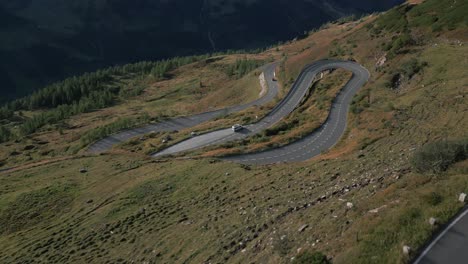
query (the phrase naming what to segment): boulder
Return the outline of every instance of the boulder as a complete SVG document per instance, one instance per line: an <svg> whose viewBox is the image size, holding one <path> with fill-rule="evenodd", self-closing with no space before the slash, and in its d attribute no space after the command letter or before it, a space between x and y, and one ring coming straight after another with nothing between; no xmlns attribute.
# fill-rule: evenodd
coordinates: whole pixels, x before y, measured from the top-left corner
<svg viewBox="0 0 468 264"><path fill-rule="evenodd" d="M301 226L298 230L298 232L302 232L307 228L308 228L309 225L307 224L305 224Z"/></svg>
<svg viewBox="0 0 468 264"><path fill-rule="evenodd" d="M349 209L353 208L354 205L352 204L354 203L348 202L347 201L346 207Z"/></svg>
<svg viewBox="0 0 468 264"><path fill-rule="evenodd" d="M409 255L411 251L411 247L407 246L406 244L404 247L403 245L403 252L405 255Z"/></svg>
<svg viewBox="0 0 468 264"><path fill-rule="evenodd" d="M458 200L463 203L465 202L467 194L466 196L466 193L461 193L459 196Z"/></svg>

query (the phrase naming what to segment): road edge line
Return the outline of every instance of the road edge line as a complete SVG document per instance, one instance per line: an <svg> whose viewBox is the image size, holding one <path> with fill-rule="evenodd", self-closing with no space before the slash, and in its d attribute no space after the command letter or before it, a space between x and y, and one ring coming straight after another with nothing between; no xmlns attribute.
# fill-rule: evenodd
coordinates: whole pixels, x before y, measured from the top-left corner
<svg viewBox="0 0 468 264"><path fill-rule="evenodd" d="M419 256L413 263L414 264L418 264L427 254L432 248L448 231L456 224L466 215L468 214L468 208L465 207L463 212L457 217L431 242Z"/></svg>

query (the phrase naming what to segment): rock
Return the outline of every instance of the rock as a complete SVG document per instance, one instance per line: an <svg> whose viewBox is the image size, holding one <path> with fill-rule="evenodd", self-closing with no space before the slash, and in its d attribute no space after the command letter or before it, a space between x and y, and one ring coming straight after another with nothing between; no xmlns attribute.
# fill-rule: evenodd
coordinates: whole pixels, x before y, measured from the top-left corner
<svg viewBox="0 0 468 264"><path fill-rule="evenodd" d="M436 218L432 217L429 219L429 223L431 226L435 226L438 222Z"/></svg>
<svg viewBox="0 0 468 264"><path fill-rule="evenodd" d="M466 198L466 193L462 193L459 195L459 199L458 200L463 203L465 202Z"/></svg>
<svg viewBox="0 0 468 264"><path fill-rule="evenodd" d="M348 202L347 201L346 207L349 209L353 208L354 205L352 204L354 203Z"/></svg>
<svg viewBox="0 0 468 264"><path fill-rule="evenodd" d="M405 255L409 255L411 251L411 247L407 246L406 244L404 247L403 245L403 252Z"/></svg>
<svg viewBox="0 0 468 264"><path fill-rule="evenodd" d="M88 203L89 204L93 202L93 199L89 199L89 201L88 199L86 203Z"/></svg>
<svg viewBox="0 0 468 264"><path fill-rule="evenodd" d="M78 171L81 173L86 173L87 171L87 169L86 168L82 168Z"/></svg>
<svg viewBox="0 0 468 264"><path fill-rule="evenodd" d="M308 229L308 224L305 224L301 226L298 230L298 232L303 232L307 227Z"/></svg>

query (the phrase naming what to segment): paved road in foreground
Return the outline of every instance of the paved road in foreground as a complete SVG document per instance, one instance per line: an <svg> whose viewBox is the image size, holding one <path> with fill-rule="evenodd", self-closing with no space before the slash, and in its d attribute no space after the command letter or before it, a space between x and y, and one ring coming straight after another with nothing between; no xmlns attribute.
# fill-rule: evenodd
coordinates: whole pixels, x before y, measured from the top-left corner
<svg viewBox="0 0 468 264"><path fill-rule="evenodd" d="M109 150L116 145L129 140L133 138L154 132L168 132L190 128L220 116L241 111L255 105L264 105L272 101L278 95L278 85L272 81L277 64L278 63L271 63L261 68L265 76L268 88L269 88L264 96L256 100L246 104L230 107L223 109L207 112L190 116L173 118L162 122L146 125L147 126L131 129L127 129L107 137L92 144L87 151L90 153L101 153Z"/></svg>
<svg viewBox="0 0 468 264"><path fill-rule="evenodd" d="M468 208L464 208L466 209L460 214L439 234L435 238L422 252L420 256L414 261L414 264L464 264L468 263Z"/></svg>
<svg viewBox="0 0 468 264"><path fill-rule="evenodd" d="M346 127L348 109L353 97L357 92L368 80L370 76L368 71L357 63L347 61L327 60L321 60L305 67L289 92L286 96L267 116L257 123L245 126L245 129L240 132L235 133L229 128L212 132L188 139L152 155L154 157L158 157L196 149L210 145L223 143L244 138L258 133L272 126L283 118L291 113L300 103L308 91L317 75L326 70L340 68L351 71L353 75L351 79L341 90L332 104L331 110L327 119L324 123L318 130L306 137L283 147L262 152L228 157L223 159L246 164L268 164L282 162L291 162L307 160L334 146L338 141L344 132Z"/></svg>

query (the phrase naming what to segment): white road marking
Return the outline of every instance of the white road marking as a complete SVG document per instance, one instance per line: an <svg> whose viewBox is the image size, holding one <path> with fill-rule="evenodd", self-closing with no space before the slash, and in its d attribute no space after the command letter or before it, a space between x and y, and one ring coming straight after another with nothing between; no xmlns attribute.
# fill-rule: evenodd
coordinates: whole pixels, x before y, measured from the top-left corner
<svg viewBox="0 0 468 264"><path fill-rule="evenodd" d="M432 248L452 227L466 215L468 214L468 209L464 209L466 210L460 215L444 230L437 236L421 254L416 260L413 264L418 264L427 254Z"/></svg>

